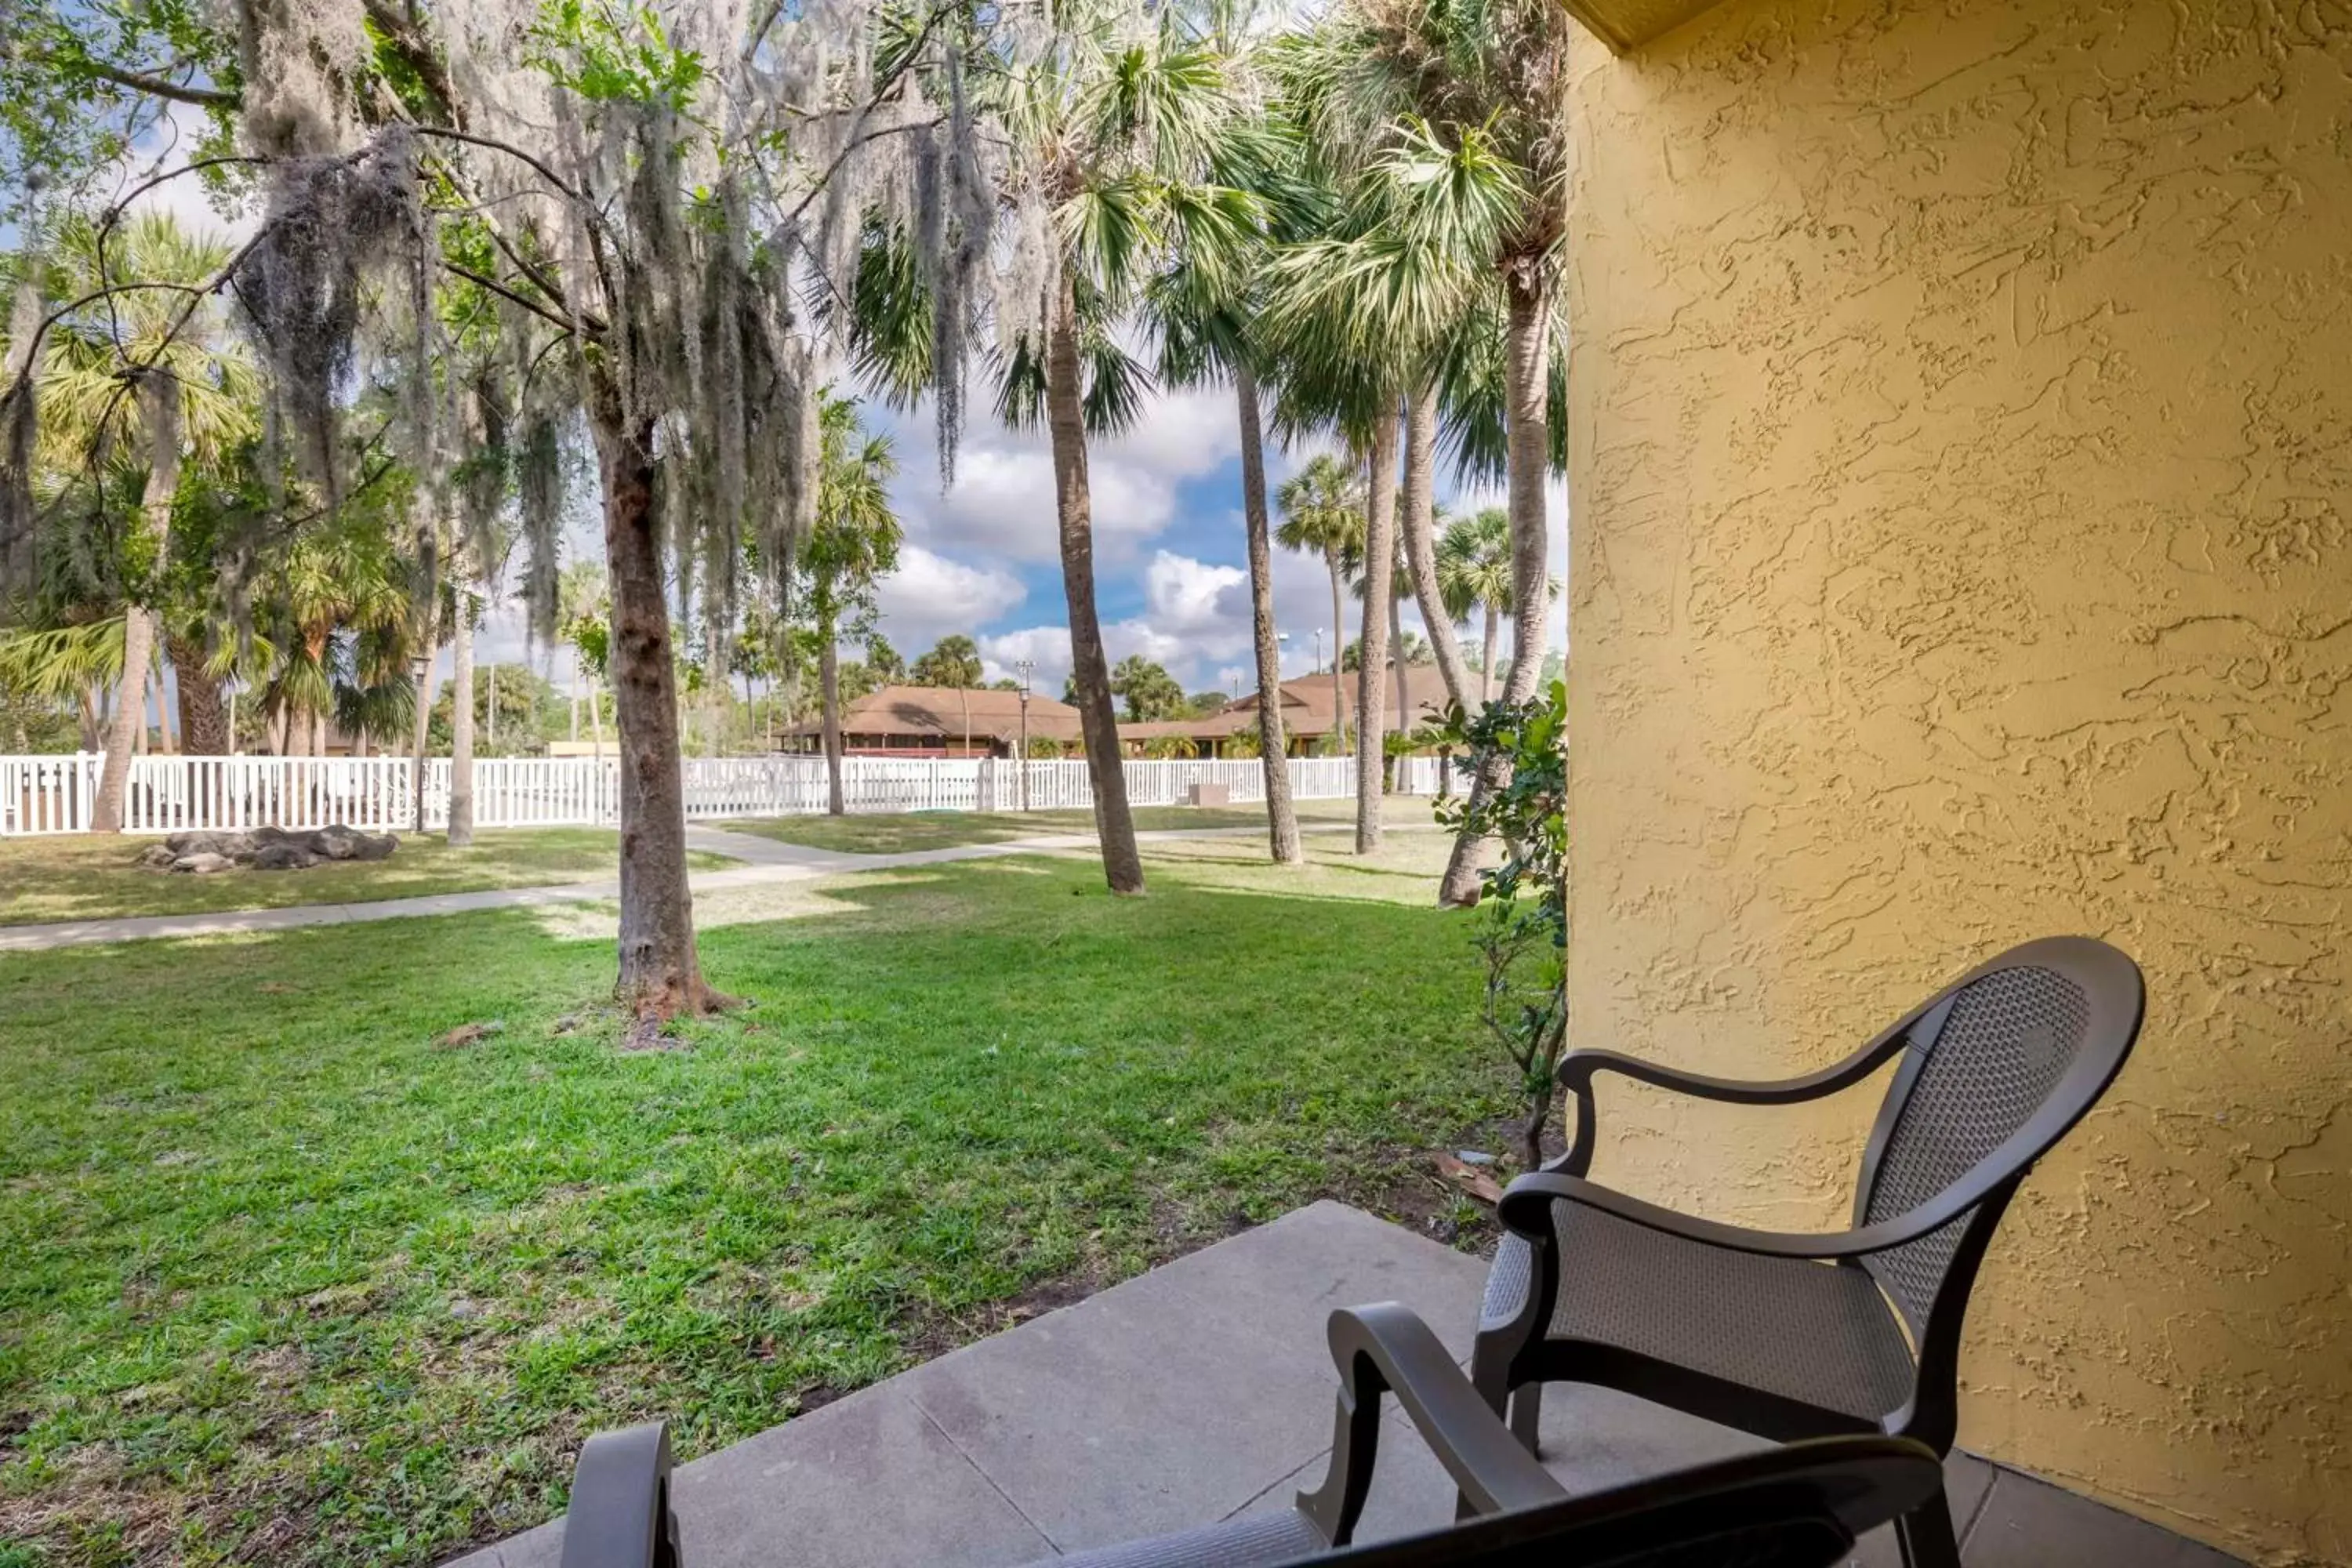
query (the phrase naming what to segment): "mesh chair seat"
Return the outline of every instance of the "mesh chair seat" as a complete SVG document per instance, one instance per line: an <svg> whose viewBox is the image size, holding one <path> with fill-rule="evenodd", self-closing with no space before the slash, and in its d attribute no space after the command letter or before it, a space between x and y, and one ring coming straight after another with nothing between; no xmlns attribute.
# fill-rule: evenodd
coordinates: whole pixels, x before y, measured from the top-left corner
<svg viewBox="0 0 2352 1568"><path fill-rule="evenodd" d="M1041 1561L1034 1568L1268 1568L1328 1553L1333 1550L1301 1512L1287 1507L1163 1536L1128 1542Z"/></svg>
<svg viewBox="0 0 2352 1568"><path fill-rule="evenodd" d="M1916 1363L1896 1314L1868 1273L1861 1268L1736 1252L1670 1235L1579 1204L1562 1201L1550 1205L1559 1262L1559 1288L1546 1338L1596 1342L1874 1423L1902 1407L1912 1393ZM1509 1235L1499 1248L1482 1315L1482 1329L1507 1325L1523 1308L1533 1279L1531 1249L1523 1238Z"/></svg>

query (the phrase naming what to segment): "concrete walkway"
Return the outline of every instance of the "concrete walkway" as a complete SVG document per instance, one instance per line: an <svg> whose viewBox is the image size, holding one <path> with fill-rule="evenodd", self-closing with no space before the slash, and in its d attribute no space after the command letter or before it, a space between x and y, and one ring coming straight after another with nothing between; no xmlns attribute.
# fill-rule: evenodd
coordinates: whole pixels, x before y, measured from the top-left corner
<svg viewBox="0 0 2352 1568"><path fill-rule="evenodd" d="M893 1568L905 1564L995 1568L1290 1505L1297 1491L1319 1485L1328 1461L1334 1388L1323 1326L1332 1306L1392 1300L1412 1308L1465 1360L1487 1265L1345 1205L1325 1201L954 1352L680 1468L675 1496L687 1568ZM2144 1522L1966 1454L1954 1455L1948 1484L1967 1568L2053 1568L2128 1563L2133 1568L2225 1568L2232 1560ZM1572 1489L1599 1489L1756 1446L1755 1439L1605 1391L1559 1386L1545 1401L1545 1463ZM1360 1540L1373 1541L1439 1527L1453 1517L1453 1486L1392 1401ZM562 1541L558 1521L460 1560L457 1568L556 1568ZM1864 1541L1858 1568L1893 1568L1900 1560L1890 1531Z"/></svg>
<svg viewBox="0 0 2352 1568"><path fill-rule="evenodd" d="M0 952L37 951L106 942L270 931L506 909L615 901L619 895L616 878L548 886L478 890L352 904L301 905L277 909L102 919L0 927ZM856 855L793 845L753 835L689 826L688 848L728 857L744 863L735 868L690 873L690 885L696 893L866 871L1034 853L1091 852L1097 846L1091 834L1062 834L892 854ZM1139 842L1265 837L1262 826L1139 831ZM1302 832L1352 831L1351 824L1336 820L1301 822Z"/></svg>

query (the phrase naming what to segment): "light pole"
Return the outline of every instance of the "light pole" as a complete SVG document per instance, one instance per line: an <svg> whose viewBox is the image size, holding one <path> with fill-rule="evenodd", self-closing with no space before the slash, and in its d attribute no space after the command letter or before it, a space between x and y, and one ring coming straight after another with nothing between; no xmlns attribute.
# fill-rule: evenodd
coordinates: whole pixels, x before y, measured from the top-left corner
<svg viewBox="0 0 2352 1568"><path fill-rule="evenodd" d="M1034 660L1024 658L1016 661L1014 668L1020 683L1020 711L1018 761L1017 764L1020 782L1020 809L1024 813L1029 810L1029 777L1027 769L1029 746L1028 724L1032 679L1034 667Z"/></svg>

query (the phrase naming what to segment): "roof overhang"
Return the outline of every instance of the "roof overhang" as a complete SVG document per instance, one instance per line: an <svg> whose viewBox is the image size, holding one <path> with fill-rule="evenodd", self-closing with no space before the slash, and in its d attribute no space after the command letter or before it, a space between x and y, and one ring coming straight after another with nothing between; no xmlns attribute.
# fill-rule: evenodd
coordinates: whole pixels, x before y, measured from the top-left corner
<svg viewBox="0 0 2352 1568"><path fill-rule="evenodd" d="M1615 52L1622 55L1660 37L1717 5L1722 0L1561 0L1567 12Z"/></svg>

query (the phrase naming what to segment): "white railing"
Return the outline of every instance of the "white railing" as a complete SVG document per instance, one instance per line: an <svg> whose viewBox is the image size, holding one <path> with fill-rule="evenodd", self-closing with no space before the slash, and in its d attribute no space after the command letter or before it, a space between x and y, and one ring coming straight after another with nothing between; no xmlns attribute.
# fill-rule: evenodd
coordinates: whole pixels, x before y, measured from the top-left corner
<svg viewBox="0 0 2352 1568"><path fill-rule="evenodd" d="M1398 759L1395 787L1400 794L1427 796L1466 794L1475 770L1465 759L1423 755L1410 755Z"/></svg>
<svg viewBox="0 0 2352 1568"><path fill-rule="evenodd" d="M66 755L0 757L0 836L26 836L87 832L98 789L100 756L92 752Z"/></svg>
<svg viewBox="0 0 2352 1568"><path fill-rule="evenodd" d="M167 833L193 829L243 829L266 826L304 830L339 824L376 831L406 826L412 813L410 761L400 758L304 758L153 755L132 758L124 802L124 830L135 833Z"/></svg>
<svg viewBox="0 0 2352 1568"><path fill-rule="evenodd" d="M194 829L312 828L337 823L375 830L415 827L415 774L409 759L152 755L134 758L126 792L126 831L156 834ZM844 808L850 812L1017 811L1025 804L1032 810L1085 809L1093 804L1088 768L1083 760L849 758L843 761ZM618 761L610 758L485 758L473 763L473 818L480 828L610 825L618 822ZM827 804L826 771L821 756L686 759L682 765L686 815L691 819L822 814ZM89 832L103 757L79 755L0 757L0 837ZM1132 805L1179 805L1192 785L1223 785L1236 805L1262 802L1265 779L1258 761L1125 761L1122 771ZM1302 799L1344 798L1354 792L1354 762L1348 758L1295 758L1287 761L1294 796ZM448 759L426 759L424 778L424 828L436 831L446 826L452 773ZM1408 758L1398 781L1408 793L1436 793L1438 758Z"/></svg>

